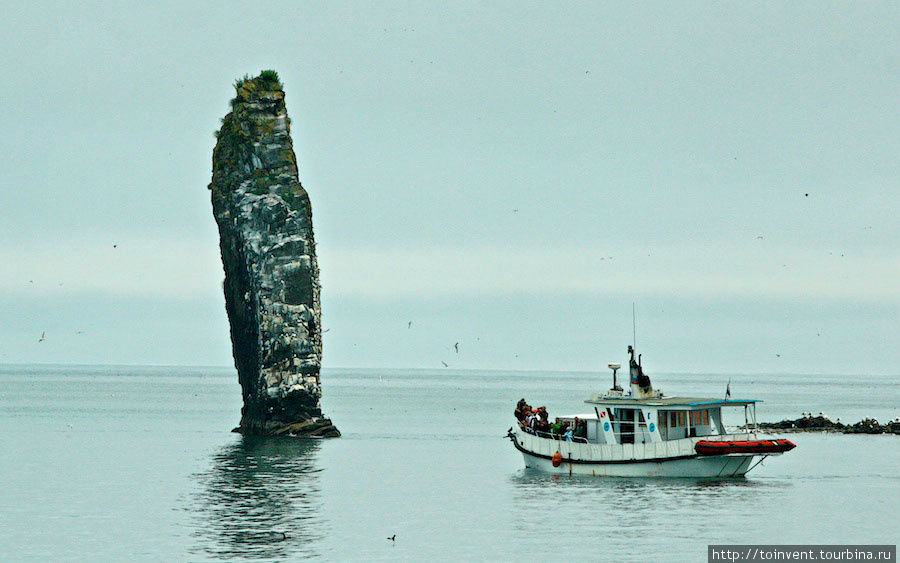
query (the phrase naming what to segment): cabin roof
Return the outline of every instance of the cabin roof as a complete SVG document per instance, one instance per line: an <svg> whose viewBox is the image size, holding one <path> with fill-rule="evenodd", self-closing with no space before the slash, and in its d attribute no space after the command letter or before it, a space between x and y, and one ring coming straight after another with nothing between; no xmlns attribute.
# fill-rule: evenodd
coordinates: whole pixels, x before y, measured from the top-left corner
<svg viewBox="0 0 900 563"><path fill-rule="evenodd" d="M742 406L752 404L763 401L755 399L727 399L684 397L663 397L661 398L638 399L630 398L604 398L596 400L586 400L585 403L609 406L663 406L698 407L721 406L725 407L732 406Z"/></svg>

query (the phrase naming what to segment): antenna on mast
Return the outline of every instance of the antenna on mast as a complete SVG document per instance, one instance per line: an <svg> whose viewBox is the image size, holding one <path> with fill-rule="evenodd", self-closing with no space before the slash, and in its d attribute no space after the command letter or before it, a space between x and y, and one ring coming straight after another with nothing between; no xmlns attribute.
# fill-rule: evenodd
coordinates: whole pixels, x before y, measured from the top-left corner
<svg viewBox="0 0 900 563"><path fill-rule="evenodd" d="M633 311L633 342L632 347L636 349L636 321L635 308L635 304L633 301L632 305Z"/></svg>

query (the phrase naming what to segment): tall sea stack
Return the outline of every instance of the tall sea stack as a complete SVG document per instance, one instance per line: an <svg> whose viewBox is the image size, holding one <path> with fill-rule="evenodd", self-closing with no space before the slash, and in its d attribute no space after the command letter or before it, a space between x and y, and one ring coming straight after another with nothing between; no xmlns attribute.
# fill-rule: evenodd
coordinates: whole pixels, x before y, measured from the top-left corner
<svg viewBox="0 0 900 563"><path fill-rule="evenodd" d="M322 413L319 405L322 343L319 277L309 197L299 180L282 86L275 71L263 71L260 76L236 81L237 96L231 101L232 111L224 117L213 154L211 192L212 205L219 232L221 253L225 273L224 292L234 357L243 396L242 417L237 432L256 435L282 434L335 437L341 434Z"/></svg>

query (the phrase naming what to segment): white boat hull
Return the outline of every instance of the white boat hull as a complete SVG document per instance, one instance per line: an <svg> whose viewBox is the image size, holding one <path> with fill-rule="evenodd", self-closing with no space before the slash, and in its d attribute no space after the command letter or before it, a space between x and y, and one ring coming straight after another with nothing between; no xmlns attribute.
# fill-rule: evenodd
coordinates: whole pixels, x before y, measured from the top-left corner
<svg viewBox="0 0 900 563"><path fill-rule="evenodd" d="M617 477L668 477L727 478L744 476L751 466L754 456L750 455L706 456L658 461L620 462L614 463L571 463L563 460L558 467L553 467L552 460L522 452L526 467L551 474Z"/></svg>
<svg viewBox="0 0 900 563"><path fill-rule="evenodd" d="M520 428L510 435L517 450L522 453L526 467L553 474L625 477L683 477L716 478L742 477L751 469L754 458L769 454L745 454L697 455L694 444L704 439L739 440L753 440L757 437L753 434L695 437L662 442L630 444L606 444L580 443L544 438L525 432ZM552 458L556 453L560 453L561 461L557 467L553 467Z"/></svg>

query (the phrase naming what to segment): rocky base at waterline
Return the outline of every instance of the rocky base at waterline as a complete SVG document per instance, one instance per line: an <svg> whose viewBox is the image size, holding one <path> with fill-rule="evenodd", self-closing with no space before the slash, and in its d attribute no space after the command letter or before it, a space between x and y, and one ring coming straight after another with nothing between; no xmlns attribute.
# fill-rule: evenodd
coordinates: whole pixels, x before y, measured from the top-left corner
<svg viewBox="0 0 900 563"><path fill-rule="evenodd" d="M291 424L282 424L272 425L267 432L254 432L251 434L259 434L279 436L289 436L315 438L326 438L341 437L340 431L332 424L331 419L323 418L318 418L320 419L303 422L298 422ZM247 434L251 433L240 427L233 428L232 432Z"/></svg>
<svg viewBox="0 0 900 563"><path fill-rule="evenodd" d="M794 420L786 419L778 422L770 423L762 422L758 424L759 430L776 430L780 432L832 432L848 434L900 434L900 419L895 419L881 426L875 418L865 418L853 425L844 425L839 421L832 421L824 415L814 416L806 415Z"/></svg>
<svg viewBox="0 0 900 563"><path fill-rule="evenodd" d="M254 435L288 435L337 438L341 433L320 411L322 342L319 275L309 196L300 182L290 134L290 123L285 104L285 94L275 71L265 71L255 78L246 77L235 84L237 95L231 102L232 111L223 118L213 155L213 175L209 187L220 238L220 247L225 276L223 287L231 332L232 348L244 402L238 433Z"/></svg>

